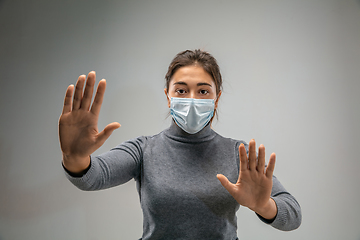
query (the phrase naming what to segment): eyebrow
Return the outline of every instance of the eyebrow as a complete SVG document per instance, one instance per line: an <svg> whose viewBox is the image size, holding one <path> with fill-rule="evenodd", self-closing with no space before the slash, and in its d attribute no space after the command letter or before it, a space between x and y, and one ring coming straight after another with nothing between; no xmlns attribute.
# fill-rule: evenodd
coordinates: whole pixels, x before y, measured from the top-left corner
<svg viewBox="0 0 360 240"><path fill-rule="evenodd" d="M201 86L206 85L212 87L212 85L208 83L204 82L199 82L201 83L197 83L197 86ZM187 87L187 83L186 82L178 81L180 82L176 82L172 85L186 85Z"/></svg>

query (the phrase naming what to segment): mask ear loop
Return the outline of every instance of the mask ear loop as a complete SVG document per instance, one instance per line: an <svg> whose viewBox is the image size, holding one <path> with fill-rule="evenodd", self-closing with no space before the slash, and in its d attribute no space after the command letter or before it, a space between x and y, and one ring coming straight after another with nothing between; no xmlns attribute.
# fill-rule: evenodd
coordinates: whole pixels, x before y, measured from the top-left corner
<svg viewBox="0 0 360 240"><path fill-rule="evenodd" d="M167 95L167 100L170 101L170 109L171 107L171 99L167 93L166 97ZM170 115L171 116L171 112L169 111L166 117L167 119ZM170 118L172 118L172 121L174 121L173 117Z"/></svg>
<svg viewBox="0 0 360 240"><path fill-rule="evenodd" d="M167 96L167 98L170 103L170 107L171 106L172 100L174 97L169 97L168 93Z"/></svg>
<svg viewBox="0 0 360 240"><path fill-rule="evenodd" d="M217 116L217 111L216 113L217 109L217 106L215 109L216 103L216 102L218 99L219 95L218 94L214 100L214 111L213 116L210 121L210 126L213 130L212 124L215 117L216 115L216 119L218 119Z"/></svg>

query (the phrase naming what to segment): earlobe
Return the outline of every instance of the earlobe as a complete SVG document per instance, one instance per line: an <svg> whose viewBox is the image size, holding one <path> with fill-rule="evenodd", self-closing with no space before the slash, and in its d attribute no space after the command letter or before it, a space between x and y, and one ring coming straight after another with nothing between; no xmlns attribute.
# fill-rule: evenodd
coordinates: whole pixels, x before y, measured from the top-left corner
<svg viewBox="0 0 360 240"><path fill-rule="evenodd" d="M168 104L169 109L171 105L170 106L170 101L167 90L168 89L164 88L164 92L166 96Z"/></svg>
<svg viewBox="0 0 360 240"><path fill-rule="evenodd" d="M217 108L219 99L222 93L222 91L220 90L218 95L217 96L216 100L215 101L215 111Z"/></svg>

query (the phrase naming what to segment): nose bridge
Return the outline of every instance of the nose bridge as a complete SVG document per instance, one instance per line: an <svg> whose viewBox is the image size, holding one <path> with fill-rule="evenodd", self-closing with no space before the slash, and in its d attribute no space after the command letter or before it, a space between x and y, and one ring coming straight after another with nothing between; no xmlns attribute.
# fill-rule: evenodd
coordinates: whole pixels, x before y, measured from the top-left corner
<svg viewBox="0 0 360 240"><path fill-rule="evenodd" d="M196 98L196 89L195 91L194 89L190 91L190 98Z"/></svg>

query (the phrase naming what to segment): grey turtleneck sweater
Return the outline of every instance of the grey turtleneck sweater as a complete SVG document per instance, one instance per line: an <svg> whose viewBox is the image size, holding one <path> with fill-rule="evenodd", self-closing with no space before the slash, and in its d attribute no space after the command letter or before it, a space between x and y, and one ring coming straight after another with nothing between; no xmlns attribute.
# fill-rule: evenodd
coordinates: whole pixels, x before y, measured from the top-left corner
<svg viewBox="0 0 360 240"><path fill-rule="evenodd" d="M211 129L208 125L198 133L193 135L187 134L173 122L169 128L156 135L139 137L121 144L108 152L96 157L91 157L91 165L87 172L81 177L74 177L67 173L67 177L74 185L83 190L99 190L119 185L135 178L143 212L143 240L157 239L182 239L233 240L237 238L237 225L236 212L240 206L221 184L215 176L219 173L223 174L233 183L237 182L239 171L239 157L238 148L240 144L244 142L222 137ZM277 205L278 211L277 216L271 221L258 217L264 222L278 229L287 231L295 229L301 224L301 209L294 197L273 176L273 186L271 195Z"/></svg>

